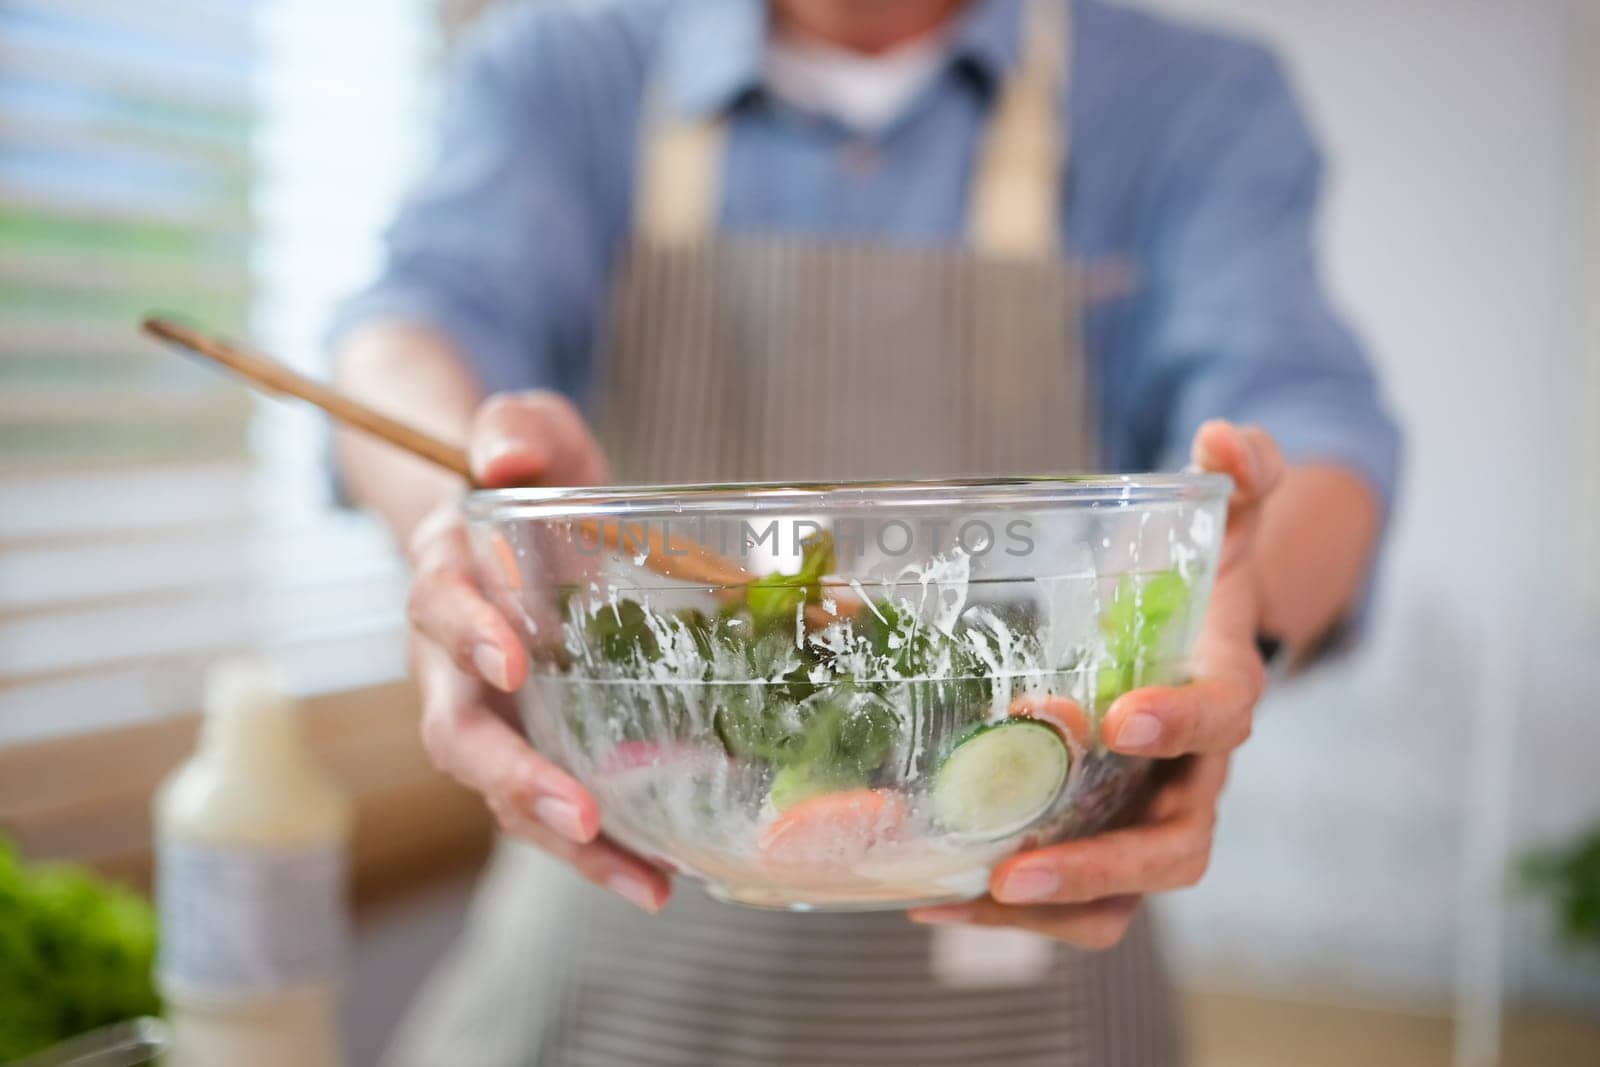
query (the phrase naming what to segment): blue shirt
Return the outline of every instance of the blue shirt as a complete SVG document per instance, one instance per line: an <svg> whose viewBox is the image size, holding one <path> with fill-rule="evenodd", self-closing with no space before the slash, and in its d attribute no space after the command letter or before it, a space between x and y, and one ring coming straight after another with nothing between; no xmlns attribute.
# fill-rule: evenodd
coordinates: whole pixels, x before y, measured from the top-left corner
<svg viewBox="0 0 1600 1067"><path fill-rule="evenodd" d="M866 153L851 130L786 106L760 88L767 6L759 0L601 0L515 6L485 20L465 45L446 106L439 158L393 223L381 277L342 312L336 330L375 316L428 325L452 338L489 391L547 386L584 398L611 277L629 233L639 121L648 82L678 114L729 116L720 223L725 230L878 237L903 243L961 242L979 136L998 85L1019 58L1023 0L974 0L959 18L949 62ZM1071 156L1062 187L1063 244L1107 290L1090 308L1086 326L1098 384L1105 466L1123 471L1180 466L1198 424L1213 416L1262 425L1274 434L1291 461L1333 461L1363 476L1387 501L1394 490L1399 439L1359 345L1331 308L1319 278L1312 233L1322 176L1318 152L1278 62L1258 46L1096 0L1073 0L1075 40L1062 114L1071 132Z"/></svg>

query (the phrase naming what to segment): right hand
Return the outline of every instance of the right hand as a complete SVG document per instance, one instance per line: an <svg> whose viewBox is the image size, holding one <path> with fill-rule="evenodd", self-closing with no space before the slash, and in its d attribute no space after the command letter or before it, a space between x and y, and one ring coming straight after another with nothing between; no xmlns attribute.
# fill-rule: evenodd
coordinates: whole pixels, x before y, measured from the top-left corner
<svg viewBox="0 0 1600 1067"><path fill-rule="evenodd" d="M491 605L477 585L465 527L455 502L448 502L419 523L407 548L415 576L409 602L411 668L423 696L422 738L433 763L482 796L504 832L530 842L571 864L585 877L650 912L659 911L671 890L666 872L599 836L600 813L595 799L577 781L531 747L518 729L511 695L528 679L528 659L512 625ZM603 484L608 480L604 455L577 410L566 399L545 391L492 396L476 411L468 440L473 477L483 486Z"/></svg>

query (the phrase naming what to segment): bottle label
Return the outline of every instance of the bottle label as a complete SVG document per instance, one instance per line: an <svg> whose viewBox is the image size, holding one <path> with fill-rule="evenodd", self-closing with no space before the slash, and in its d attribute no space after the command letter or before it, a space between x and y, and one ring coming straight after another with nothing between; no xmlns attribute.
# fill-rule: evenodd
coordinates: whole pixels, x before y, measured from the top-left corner
<svg viewBox="0 0 1600 1067"><path fill-rule="evenodd" d="M159 846L157 879L160 925L160 976L171 987L225 995L264 995L335 980L343 966L348 935L344 897L344 851L336 846L276 848L229 846L170 840Z"/></svg>

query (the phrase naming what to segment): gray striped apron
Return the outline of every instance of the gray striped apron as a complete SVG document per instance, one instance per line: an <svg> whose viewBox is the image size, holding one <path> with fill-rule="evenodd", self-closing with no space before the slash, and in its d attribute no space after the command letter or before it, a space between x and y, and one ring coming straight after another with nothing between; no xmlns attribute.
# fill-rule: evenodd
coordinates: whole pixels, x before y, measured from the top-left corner
<svg viewBox="0 0 1600 1067"><path fill-rule="evenodd" d="M974 176L966 249L932 250L769 236L713 236L724 132L720 121L644 123L634 244L621 267L597 425L622 480L657 482L943 476L1081 469L1092 465L1093 403L1080 342L1076 275L1058 248L1065 136L1058 106L1069 37L1065 3L1035 0L1025 55L997 98ZM1041 1065L1157 1067L1181 1062L1173 1001L1144 916L1114 951L1093 955L1007 931L927 929L893 913L804 915L749 910L716 902L681 881L663 915L650 918L524 846L502 845L484 883L465 937L396 1041L396 1063L477 1067L633 1065Z"/></svg>

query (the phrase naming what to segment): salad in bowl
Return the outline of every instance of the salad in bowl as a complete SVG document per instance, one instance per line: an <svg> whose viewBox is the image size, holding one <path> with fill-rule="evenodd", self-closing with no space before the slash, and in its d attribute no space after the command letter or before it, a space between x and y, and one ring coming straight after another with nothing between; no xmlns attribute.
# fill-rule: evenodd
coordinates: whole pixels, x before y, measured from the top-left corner
<svg viewBox="0 0 1600 1067"><path fill-rule="evenodd" d="M1111 702L1134 687L1179 682L1206 603L1222 539L1229 480L1211 474L932 482L481 491L465 503L482 582L529 648L534 672L517 697L530 741L594 792L608 837L737 903L796 909L903 908L981 896L994 863L1018 850L1106 830L1137 812L1150 762L1109 752L1100 742L1100 722Z"/></svg>

